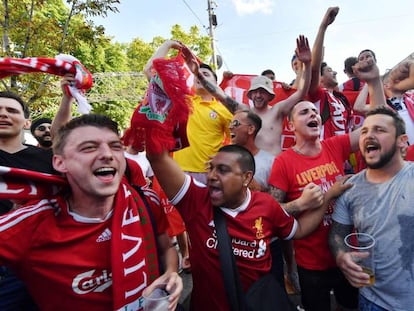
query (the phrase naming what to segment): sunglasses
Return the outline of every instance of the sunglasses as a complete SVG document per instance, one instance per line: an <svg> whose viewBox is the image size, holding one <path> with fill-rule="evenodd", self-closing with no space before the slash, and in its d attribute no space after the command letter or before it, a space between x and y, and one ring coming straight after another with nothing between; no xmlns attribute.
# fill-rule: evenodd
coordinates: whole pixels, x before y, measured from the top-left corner
<svg viewBox="0 0 414 311"><path fill-rule="evenodd" d="M230 122L230 127L236 128L242 125L246 125L248 126L251 124L243 124L238 120L237 119Z"/></svg>
<svg viewBox="0 0 414 311"><path fill-rule="evenodd" d="M36 130L44 132L42 131L46 131L46 129L50 130L51 128L51 126L47 126L41 125L42 126L38 126L36 129Z"/></svg>

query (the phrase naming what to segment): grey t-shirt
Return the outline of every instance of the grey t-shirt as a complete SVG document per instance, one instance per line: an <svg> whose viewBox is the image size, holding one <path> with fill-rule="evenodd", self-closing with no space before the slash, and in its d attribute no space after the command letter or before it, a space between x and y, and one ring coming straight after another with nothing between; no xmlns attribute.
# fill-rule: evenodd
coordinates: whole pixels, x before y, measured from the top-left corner
<svg viewBox="0 0 414 311"><path fill-rule="evenodd" d="M413 310L414 302L414 163L406 162L402 170L390 180L384 183L376 184L367 181L365 170L349 179L354 186L337 199L335 210L332 217L334 221L343 224L353 224L357 231L368 233L374 236L376 240L374 252L375 264L375 286L361 288L360 293L370 301L388 310L402 311Z"/></svg>
<svg viewBox="0 0 414 311"><path fill-rule="evenodd" d="M257 182L266 188L268 188L268 180L275 156L268 152L264 150L260 149L258 153L254 156L256 168L254 177Z"/></svg>

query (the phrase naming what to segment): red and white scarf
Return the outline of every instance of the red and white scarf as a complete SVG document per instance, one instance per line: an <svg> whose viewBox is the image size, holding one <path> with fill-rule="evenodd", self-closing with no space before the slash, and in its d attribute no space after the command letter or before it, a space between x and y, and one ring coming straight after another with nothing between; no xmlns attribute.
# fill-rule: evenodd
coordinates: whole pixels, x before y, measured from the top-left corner
<svg viewBox="0 0 414 311"><path fill-rule="evenodd" d="M180 52L176 57L169 59L155 59L153 62L153 74L147 92L143 101L136 109L131 120L131 129L135 137L134 145L141 145L147 136L147 142L151 142L145 146L152 153L159 153L164 149L171 151L181 149L189 145L186 134L186 126L191 107L191 102L188 96L192 94L191 86L193 77L184 60Z"/></svg>
<svg viewBox="0 0 414 311"><path fill-rule="evenodd" d="M36 72L42 72L62 76L69 73L74 74L76 82L74 86L71 85L67 86L68 93L76 99L78 103L78 112L85 114L90 112L92 108L88 103L85 96L85 91L91 88L93 83L92 75L74 56L63 54L59 54L54 58L34 57L19 59L21 58L0 58L0 79L13 75L17 75Z"/></svg>
<svg viewBox="0 0 414 311"><path fill-rule="evenodd" d="M140 197L132 187L125 183L121 183L115 198L112 223L111 258L113 284L112 288L113 296L113 310L138 310L142 303L141 298L143 289L159 276L159 269L155 237L153 235L152 225L143 202ZM0 199L32 200L49 198L57 200L59 206L64 206L65 201L62 195L69 186L65 178L58 176L21 169L0 166Z"/></svg>

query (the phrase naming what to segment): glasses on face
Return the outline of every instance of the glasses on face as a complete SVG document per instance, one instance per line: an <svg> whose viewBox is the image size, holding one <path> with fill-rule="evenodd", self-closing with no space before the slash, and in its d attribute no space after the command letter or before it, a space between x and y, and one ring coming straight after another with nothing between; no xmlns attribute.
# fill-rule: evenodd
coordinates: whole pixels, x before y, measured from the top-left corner
<svg viewBox="0 0 414 311"><path fill-rule="evenodd" d="M37 127L36 130L44 132L42 131L46 131L46 129L50 130L51 128L51 126L47 126L41 125Z"/></svg>
<svg viewBox="0 0 414 311"><path fill-rule="evenodd" d="M231 121L229 127L232 128L236 128L242 125L246 125L248 126L251 124L244 124L240 122L240 121L236 119L236 120Z"/></svg>

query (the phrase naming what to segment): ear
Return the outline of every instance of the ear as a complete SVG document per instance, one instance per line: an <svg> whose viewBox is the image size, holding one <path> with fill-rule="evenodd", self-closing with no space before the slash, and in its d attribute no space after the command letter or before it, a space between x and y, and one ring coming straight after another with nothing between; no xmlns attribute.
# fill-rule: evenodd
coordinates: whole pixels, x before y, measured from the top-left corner
<svg viewBox="0 0 414 311"><path fill-rule="evenodd" d="M294 126L292 121L288 121L288 130L294 132L295 130Z"/></svg>
<svg viewBox="0 0 414 311"><path fill-rule="evenodd" d="M253 178L253 173L252 171L248 171L244 173L243 180L243 186L247 186L246 187L249 185Z"/></svg>
<svg viewBox="0 0 414 311"><path fill-rule="evenodd" d="M404 134L400 135L397 139L397 143L398 147L403 148L408 146L408 136L407 134Z"/></svg>
<svg viewBox="0 0 414 311"><path fill-rule="evenodd" d="M62 155L58 155L54 154L52 160L53 168L57 171L61 173L66 173L67 171L67 169L65 163L64 157Z"/></svg>
<svg viewBox="0 0 414 311"><path fill-rule="evenodd" d="M249 125L248 129L248 133L249 135L253 135L254 131L255 133L256 127L253 125Z"/></svg>
<svg viewBox="0 0 414 311"><path fill-rule="evenodd" d="M31 122L32 124L31 119L26 119L26 120L23 127L25 129L30 129L31 124Z"/></svg>

